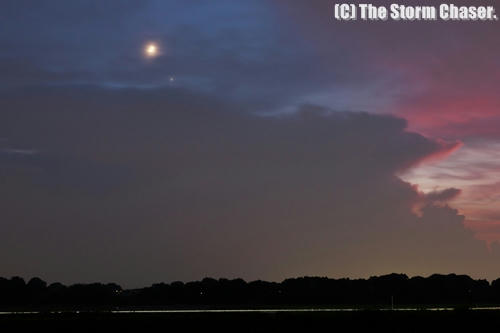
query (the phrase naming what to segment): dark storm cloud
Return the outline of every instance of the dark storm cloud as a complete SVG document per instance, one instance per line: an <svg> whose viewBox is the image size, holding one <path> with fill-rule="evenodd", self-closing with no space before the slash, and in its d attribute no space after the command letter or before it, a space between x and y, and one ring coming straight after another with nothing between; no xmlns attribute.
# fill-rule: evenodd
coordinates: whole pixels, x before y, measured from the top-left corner
<svg viewBox="0 0 500 333"><path fill-rule="evenodd" d="M441 144L405 130L407 122L397 118L359 113L338 112L306 104L294 116L260 117L234 112L236 105L180 89L142 90L128 89L118 90L87 87L25 91L23 100L12 93L2 97L0 131L12 143L40 151L34 158L22 161L23 166L9 173L9 164L2 164L3 183L2 238L3 274L42 275L48 279L81 280L112 280L135 285L159 280L196 279L206 275L277 279L299 274L362 275L396 270L422 274L437 271L463 271L479 265L484 273L497 274L488 264L473 259L487 250L462 228L463 217L449 207L424 204L420 218L412 213L414 205L421 202L421 195L409 184L398 179L395 174L446 148ZM44 155L57 157L60 168L51 172L31 172L29 165L40 165ZM91 193L78 187L84 182L105 188ZM21 238L24 245L15 253L5 254ZM81 181L68 182L65 175L73 175ZM46 162L42 170L50 170L51 165ZM435 261L424 260L431 254Z"/></svg>
<svg viewBox="0 0 500 333"><path fill-rule="evenodd" d="M126 166L113 166L83 159L74 158L70 156L60 156L48 153L29 150L11 149L0 150L0 166L2 170L1 179L4 184L10 184L17 179L21 178L31 184L31 189L42 189L48 193L63 198L71 196L78 198L90 195L97 196L108 195L110 190L123 189L128 177ZM10 192L3 192L7 197Z"/></svg>

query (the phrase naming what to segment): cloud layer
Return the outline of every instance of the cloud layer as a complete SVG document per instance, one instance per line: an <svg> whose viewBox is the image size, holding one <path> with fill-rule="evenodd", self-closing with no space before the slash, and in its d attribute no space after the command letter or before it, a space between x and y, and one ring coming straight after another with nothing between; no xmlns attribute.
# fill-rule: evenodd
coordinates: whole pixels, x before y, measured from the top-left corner
<svg viewBox="0 0 500 333"><path fill-rule="evenodd" d="M478 272L493 278L498 272L490 264L487 248L463 228L463 217L444 203L459 193L454 188L426 196L396 176L428 156L445 152L449 147L406 130L406 122L401 119L364 113L339 112L305 104L293 116L265 117L233 112L237 106L191 92L172 88L157 90L116 90L82 87L77 89L58 88L33 93L24 99L3 97L0 131L19 146L35 150L38 154L1 154L3 218L0 246L4 264L2 275L16 273L42 275L48 279L81 280L112 280L127 284L149 283L153 280L196 279L207 275L275 279L304 274L365 276L391 271L425 274L435 272ZM413 213L417 203L422 214Z"/></svg>

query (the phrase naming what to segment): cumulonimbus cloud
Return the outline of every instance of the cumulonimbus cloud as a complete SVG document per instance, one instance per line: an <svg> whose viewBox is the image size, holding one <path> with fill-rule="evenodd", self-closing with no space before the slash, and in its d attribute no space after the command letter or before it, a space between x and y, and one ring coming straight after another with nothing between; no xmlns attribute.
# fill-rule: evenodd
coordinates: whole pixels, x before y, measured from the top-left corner
<svg viewBox="0 0 500 333"><path fill-rule="evenodd" d="M14 172L5 173L0 194L6 205L2 213L2 252L11 264L3 266L4 273L28 271L18 265L37 252L41 259L29 270L70 281L82 277L76 273L84 266L93 280L105 277L124 283L149 283L138 273L145 269L166 275L168 279L196 279L206 275L275 279L308 273L335 276L362 276L392 271L422 274L438 271L476 272L493 276L497 273L485 256L486 248L463 227L463 217L444 203L459 194L457 188L429 194L419 216L411 210L423 199L416 187L398 178L397 174L421 160L450 149L442 143L408 131L404 120L389 116L327 110L305 105L295 114L282 117L263 117L235 112L237 105L230 105L208 97L177 89L147 90L113 90L98 88L60 88L24 99L3 99L0 131L26 145L35 144L65 167L64 173L47 172L51 164L33 168L24 163ZM18 254L7 250L21 237L26 245ZM99 184L99 191L77 191L84 184ZM93 165L86 172L82 165ZM51 247L42 245L50 240ZM439 201L444 205L430 204Z"/></svg>

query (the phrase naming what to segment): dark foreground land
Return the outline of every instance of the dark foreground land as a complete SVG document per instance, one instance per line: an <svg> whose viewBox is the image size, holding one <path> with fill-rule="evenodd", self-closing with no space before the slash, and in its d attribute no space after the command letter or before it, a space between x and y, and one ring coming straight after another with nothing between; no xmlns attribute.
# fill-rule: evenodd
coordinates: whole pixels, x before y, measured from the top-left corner
<svg viewBox="0 0 500 333"><path fill-rule="evenodd" d="M307 277L287 279L281 282L251 281L206 278L200 281L163 283L137 289L122 289L119 285L111 283L76 284L68 286L58 283L49 284L38 278L33 278L26 283L21 277L0 280L0 332L42 331L85 332L117 331L122 330L141 332L192 330L196 332L214 331L235 332L291 331L320 332L477 332L481 330L496 332L500 327L500 278L491 282L484 280L476 280L464 275L434 275L427 277L409 277L403 274L391 274L367 279L332 279L321 277ZM205 309L213 312L198 312L192 309ZM313 311L301 311L300 309L317 309ZM233 312L219 312L226 308ZM154 313L136 311L164 311ZM19 315L13 312L26 312Z"/></svg>
<svg viewBox="0 0 500 333"><path fill-rule="evenodd" d="M385 311L368 310L352 312L316 312L258 313L186 313L150 314L138 313L124 314L102 313L88 313L0 315L0 331L18 331L22 330L37 331L43 329L71 331L98 331L111 330L115 331L126 329L141 332L170 331L174 329L195 329L199 332L207 331L248 332L277 331L334 332L459 332L467 331L474 332L484 329L495 331L500 327L500 311L494 310L482 310L478 311L464 310L442 311Z"/></svg>

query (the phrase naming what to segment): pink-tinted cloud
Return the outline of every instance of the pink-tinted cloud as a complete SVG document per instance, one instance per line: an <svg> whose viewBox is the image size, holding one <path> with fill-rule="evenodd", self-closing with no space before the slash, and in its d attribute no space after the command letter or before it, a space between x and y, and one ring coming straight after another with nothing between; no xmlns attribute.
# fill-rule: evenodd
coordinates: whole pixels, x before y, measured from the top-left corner
<svg viewBox="0 0 500 333"><path fill-rule="evenodd" d="M404 23L384 22L373 23L363 22L348 23L336 22L327 15L332 5L329 1L316 1L312 4L296 1L285 12L299 28L299 33L313 41L322 56L325 66L350 66L339 55L340 50L354 62L357 70L370 75L352 74L347 82L354 88L353 82L382 86L380 97L388 101L388 108L381 110L375 107L368 111L377 112L390 112L408 120L408 129L435 139L443 148L424 157L410 168L404 170L402 177L412 183L417 184L419 189L431 197L449 188L462 189L461 195L449 198L466 218L468 225L478 232L478 237L489 241L500 240L495 232L486 233L476 227L475 221L498 221L500 216L500 189L496 184L500 178L500 168L498 150L500 143L500 92L498 85L500 81L500 46L498 42L500 22L479 23L421 22ZM427 203L422 199L416 204L417 212ZM455 4L471 5L465 1L459 1ZM405 4L416 4L416 1L404 1ZM389 1L382 1L378 3L388 5Z"/></svg>
<svg viewBox="0 0 500 333"><path fill-rule="evenodd" d="M371 99L380 98L390 102L390 112L409 120L409 129L431 136L459 140L472 136L479 137L486 136L499 138L500 134L495 129L500 123L500 97L498 86L500 79L500 44L498 40L500 21L484 23L418 22L338 22L332 19L333 3L325 0L313 2L291 1L281 7L284 16L293 22L299 33L316 47L319 53L318 58L326 67L337 66L353 69L341 77L344 83L356 89L364 83L385 88ZM403 1L404 4L417 4L417 1ZM380 1L379 5L389 5L390 1ZM387 108L367 110L386 112ZM459 1L455 4L471 4L466 1Z"/></svg>
<svg viewBox="0 0 500 333"><path fill-rule="evenodd" d="M434 140L439 147L435 152L424 157L420 160L415 163L414 167L418 166L423 164L436 162L445 159L452 154L460 149L463 145L463 143L459 141L453 142L447 142L439 138Z"/></svg>

